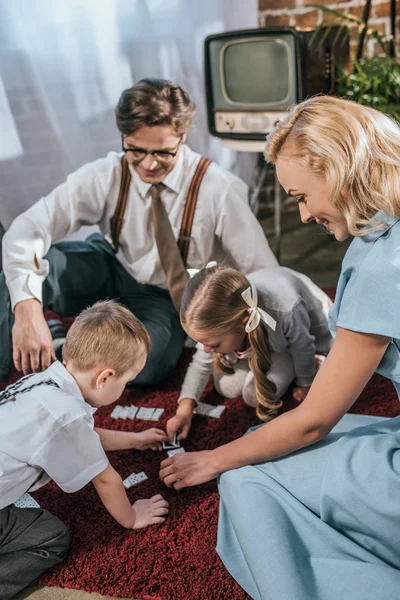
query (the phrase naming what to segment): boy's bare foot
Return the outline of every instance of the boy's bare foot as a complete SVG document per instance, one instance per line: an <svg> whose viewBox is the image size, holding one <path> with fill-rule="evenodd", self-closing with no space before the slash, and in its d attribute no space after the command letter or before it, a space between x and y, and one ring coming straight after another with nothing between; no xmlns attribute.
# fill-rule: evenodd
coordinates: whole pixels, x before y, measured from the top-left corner
<svg viewBox="0 0 400 600"><path fill-rule="evenodd" d="M165 521L165 516L169 513L168 502L162 498L161 494L158 494L149 499L137 500L132 506L136 513L136 517L133 529L137 530L152 525L162 523Z"/></svg>

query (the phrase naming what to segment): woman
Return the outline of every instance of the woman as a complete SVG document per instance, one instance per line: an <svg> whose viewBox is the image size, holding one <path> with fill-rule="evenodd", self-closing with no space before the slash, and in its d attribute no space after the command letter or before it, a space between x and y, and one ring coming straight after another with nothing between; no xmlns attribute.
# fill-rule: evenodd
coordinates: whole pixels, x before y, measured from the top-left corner
<svg viewBox="0 0 400 600"><path fill-rule="evenodd" d="M344 259L334 304L330 313L330 325L335 341L304 402L293 410L281 415L240 439L211 451L176 456L163 462L161 476L167 485L180 489L203 482L220 475L221 511L219 525L218 551L230 572L251 596L256 599L335 600L382 600L398 598L400 588L400 418L386 420L345 414L355 401L375 370L391 379L400 398L400 129L392 120L375 110L347 101L331 97L314 97L293 108L268 138L266 160L275 163L279 180L286 191L297 200L303 223L315 220L341 241L352 235L354 239Z"/></svg>

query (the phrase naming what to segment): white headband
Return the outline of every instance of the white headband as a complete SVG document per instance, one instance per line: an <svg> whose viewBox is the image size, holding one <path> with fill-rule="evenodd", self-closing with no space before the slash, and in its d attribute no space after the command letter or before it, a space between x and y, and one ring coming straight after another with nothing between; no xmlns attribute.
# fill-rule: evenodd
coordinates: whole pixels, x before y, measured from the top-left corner
<svg viewBox="0 0 400 600"><path fill-rule="evenodd" d="M274 332L276 328L276 321L266 312L257 306L258 300L258 296L256 288L252 281L251 287L249 287L242 293L242 297L246 303L249 307L248 312L250 316L246 324L245 329L246 333L253 331L259 324L262 319Z"/></svg>
<svg viewBox="0 0 400 600"><path fill-rule="evenodd" d="M195 275L200 271L200 269L190 268L186 270L188 271L189 277L191 278ZM218 265L216 261L209 261L205 267L206 268L210 268Z"/></svg>

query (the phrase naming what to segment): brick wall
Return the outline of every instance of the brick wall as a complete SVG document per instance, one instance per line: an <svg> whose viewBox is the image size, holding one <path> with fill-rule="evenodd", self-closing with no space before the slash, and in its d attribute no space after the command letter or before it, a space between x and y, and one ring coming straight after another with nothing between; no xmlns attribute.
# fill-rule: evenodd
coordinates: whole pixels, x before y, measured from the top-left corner
<svg viewBox="0 0 400 600"><path fill-rule="evenodd" d="M294 27L298 29L313 29L322 22L329 23L334 23L337 17L306 5L313 3L323 5L354 16L362 20L365 1L359 0L350 0L346 2L339 0L291 0L258 0L259 12L258 21L259 27L283 25ZM390 3L386 0L373 0L371 8L369 23L370 27L376 29L383 35L389 35L391 30L390 19ZM273 204L274 184L273 171L268 173L260 200L262 206L269 212ZM357 46L357 26L351 29L350 44L351 51L354 56ZM375 41L371 40L364 48L364 54L371 55L376 52ZM397 36L399 35L400 15L400 0L397 0L397 13L396 24ZM260 214L263 216L263 209Z"/></svg>
<svg viewBox="0 0 400 600"><path fill-rule="evenodd" d="M313 2L309 0L259 0L259 15L258 20L259 26L287 25L301 29L314 28L323 21L329 23L334 21L335 17L307 5L312 3L323 5L354 16L361 19L365 2L360 0L350 0L346 2L342 0L317 0ZM386 0L373 0L370 16L369 25L384 35L390 35L390 3ZM351 31L351 48L353 53L357 45L357 26ZM365 51L369 56L375 52L375 41L370 41ZM397 0L397 31L399 31L400 17L400 0Z"/></svg>

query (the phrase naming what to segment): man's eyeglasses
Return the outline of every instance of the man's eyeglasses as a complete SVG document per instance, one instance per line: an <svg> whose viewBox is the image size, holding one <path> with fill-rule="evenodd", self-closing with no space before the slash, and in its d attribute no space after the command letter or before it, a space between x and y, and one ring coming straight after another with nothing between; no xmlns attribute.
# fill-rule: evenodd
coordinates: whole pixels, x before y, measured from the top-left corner
<svg viewBox="0 0 400 600"><path fill-rule="evenodd" d="M182 137L179 141L174 151L160 150L150 151L150 152L140 148L124 148L124 138L122 135L122 150L127 154L129 158L129 162L133 164L137 164L144 160L145 157L150 153L158 163L162 165L167 165L171 163L176 156L180 145L182 141Z"/></svg>

